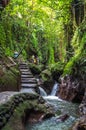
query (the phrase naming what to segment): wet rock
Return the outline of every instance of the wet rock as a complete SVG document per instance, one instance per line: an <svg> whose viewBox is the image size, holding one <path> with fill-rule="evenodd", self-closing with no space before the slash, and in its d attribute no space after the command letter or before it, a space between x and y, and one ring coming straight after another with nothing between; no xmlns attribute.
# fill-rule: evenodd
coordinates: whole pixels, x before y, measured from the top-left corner
<svg viewBox="0 0 86 130"><path fill-rule="evenodd" d="M37 122L42 121L43 118L42 117L44 116L44 113L39 111L31 111L27 122L29 123L32 124L32 123L37 123ZM42 118L42 119L41 118Z"/></svg>
<svg viewBox="0 0 86 130"><path fill-rule="evenodd" d="M44 80L42 87L46 92L48 94L52 93L51 92L55 81L53 79L49 79L45 81Z"/></svg>
<svg viewBox="0 0 86 130"><path fill-rule="evenodd" d="M75 79L71 76L66 76L62 78L61 77L61 81L59 89L59 97L65 100L76 102L81 102L83 98L85 89L85 86L82 85L82 87L80 83L77 79Z"/></svg>
<svg viewBox="0 0 86 130"><path fill-rule="evenodd" d="M38 103L44 104L45 102L45 100L40 96L38 100Z"/></svg>
<svg viewBox="0 0 86 130"><path fill-rule="evenodd" d="M80 114L82 115L86 115L86 90L85 88L85 93L82 101L79 107Z"/></svg>
<svg viewBox="0 0 86 130"><path fill-rule="evenodd" d="M72 130L86 130L86 114L85 116L81 117L79 121L73 126Z"/></svg>
<svg viewBox="0 0 86 130"><path fill-rule="evenodd" d="M67 114L65 114L61 116L57 118L56 117L56 122L63 122L69 118L69 115Z"/></svg>
<svg viewBox="0 0 86 130"><path fill-rule="evenodd" d="M31 111L28 119L28 123L36 123L44 120L49 118L53 116L55 116L55 114L53 113L48 113L42 112L38 110L39 111Z"/></svg>
<svg viewBox="0 0 86 130"><path fill-rule="evenodd" d="M41 117L41 120L47 119L52 117L56 115L53 113L47 113Z"/></svg>
<svg viewBox="0 0 86 130"><path fill-rule="evenodd" d="M72 129L73 130L86 130L86 90L85 88L85 93L82 101L79 107L80 116L81 116L79 120L79 121L76 122Z"/></svg>

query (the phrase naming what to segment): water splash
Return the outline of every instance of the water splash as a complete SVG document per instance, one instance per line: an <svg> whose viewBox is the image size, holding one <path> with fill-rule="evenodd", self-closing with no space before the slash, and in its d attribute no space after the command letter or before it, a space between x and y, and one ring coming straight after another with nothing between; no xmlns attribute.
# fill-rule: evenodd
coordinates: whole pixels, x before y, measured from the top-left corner
<svg viewBox="0 0 86 130"><path fill-rule="evenodd" d="M54 100L63 101L63 100L56 96L49 95L51 96L43 96L44 99L48 99L52 100L53 99Z"/></svg>

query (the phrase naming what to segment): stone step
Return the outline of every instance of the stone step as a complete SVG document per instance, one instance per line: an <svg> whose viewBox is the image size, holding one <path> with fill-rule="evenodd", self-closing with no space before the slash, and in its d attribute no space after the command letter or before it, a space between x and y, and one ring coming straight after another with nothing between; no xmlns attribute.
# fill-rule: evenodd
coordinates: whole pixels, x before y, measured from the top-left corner
<svg viewBox="0 0 86 130"><path fill-rule="evenodd" d="M21 74L26 75L31 75L33 74L29 71L23 72L21 70Z"/></svg>
<svg viewBox="0 0 86 130"><path fill-rule="evenodd" d="M24 62L25 63L20 63L19 66L24 65L28 65L28 64Z"/></svg>
<svg viewBox="0 0 86 130"><path fill-rule="evenodd" d="M20 91L22 93L31 93L36 94L35 89L33 88L21 88Z"/></svg>
<svg viewBox="0 0 86 130"><path fill-rule="evenodd" d="M29 68L27 69L20 69L21 72L26 72L30 71Z"/></svg>
<svg viewBox="0 0 86 130"><path fill-rule="evenodd" d="M25 65L20 65L19 68L24 67L28 68L27 67L29 66Z"/></svg>
<svg viewBox="0 0 86 130"><path fill-rule="evenodd" d="M33 75L21 75L21 78L33 78Z"/></svg>
<svg viewBox="0 0 86 130"><path fill-rule="evenodd" d="M28 80L37 81L34 77L32 78L27 78L23 77L25 78L21 77L21 80L26 80L24 81Z"/></svg>
<svg viewBox="0 0 86 130"><path fill-rule="evenodd" d="M23 83L22 82L21 87L26 88L34 88L38 85L36 84L27 84Z"/></svg>
<svg viewBox="0 0 86 130"><path fill-rule="evenodd" d="M20 66L19 69L30 69L26 66Z"/></svg>
<svg viewBox="0 0 86 130"><path fill-rule="evenodd" d="M21 80L21 83L28 83L37 84L37 81L35 80Z"/></svg>

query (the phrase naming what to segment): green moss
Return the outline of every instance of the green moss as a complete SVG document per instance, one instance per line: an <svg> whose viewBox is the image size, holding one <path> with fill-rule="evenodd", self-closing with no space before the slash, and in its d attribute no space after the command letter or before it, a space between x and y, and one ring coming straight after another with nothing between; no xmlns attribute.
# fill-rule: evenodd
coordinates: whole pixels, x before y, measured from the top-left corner
<svg viewBox="0 0 86 130"><path fill-rule="evenodd" d="M46 81L51 79L51 71L49 69L45 69L44 72L43 70L41 74L40 74L43 81Z"/></svg>
<svg viewBox="0 0 86 130"><path fill-rule="evenodd" d="M58 62L52 65L51 66L51 71L52 75L55 80L58 80L59 78L63 73L64 68L65 64L66 63Z"/></svg>
<svg viewBox="0 0 86 130"><path fill-rule="evenodd" d="M32 95L34 98L32 101L32 99L30 100L31 99L27 100L28 99L24 100L24 102L23 103L19 103L19 104L14 110L13 117L12 115L8 122L2 129L3 130L23 130L22 118L25 114L26 109L27 110L31 110L40 111L46 113L46 114L50 112L49 109L48 110L45 104L38 103L38 95L35 95L33 96L33 93ZM19 94L18 96L18 94L13 97L11 99L9 104L11 104L11 103L15 98L17 96L22 97L20 96L25 95L23 94ZM26 97L30 94L26 94L25 93ZM31 93L30 95L31 97Z"/></svg>
<svg viewBox="0 0 86 130"><path fill-rule="evenodd" d="M72 41L75 42L75 44L73 43L74 49L75 49L74 56L69 60L64 69L64 71L63 75L70 74L72 74L74 72L73 69L76 63L81 59L84 52L85 47L86 43L86 33L83 33L83 34L82 38L80 38L82 39L78 38L82 36L75 37L77 38L74 37L74 41ZM80 39L78 40L79 44L76 43L76 40L76 39ZM75 33L75 35L76 35L76 34ZM86 53L85 54L86 56Z"/></svg>
<svg viewBox="0 0 86 130"><path fill-rule="evenodd" d="M1 85L0 90L1 91L5 91L3 90L8 91L9 90L13 91L18 90L18 84L19 72L17 68L16 67L12 67L12 69L11 67L9 71L9 69L4 71L4 73L2 77L0 79L0 87Z"/></svg>

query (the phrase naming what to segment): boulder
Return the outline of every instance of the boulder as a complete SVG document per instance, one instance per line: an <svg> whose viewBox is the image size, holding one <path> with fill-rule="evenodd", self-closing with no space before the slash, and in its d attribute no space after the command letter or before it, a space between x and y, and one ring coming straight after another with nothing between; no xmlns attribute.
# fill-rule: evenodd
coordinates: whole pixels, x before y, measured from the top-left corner
<svg viewBox="0 0 86 130"><path fill-rule="evenodd" d="M86 130L86 115L82 116L78 122L76 122L72 129L73 130Z"/></svg>
<svg viewBox="0 0 86 130"><path fill-rule="evenodd" d="M61 78L61 81L59 89L59 97L65 100L71 101L74 102L81 102L83 98L84 94L85 88L83 85L81 86L80 82L76 79L71 76L67 76L69 75L66 76Z"/></svg>
<svg viewBox="0 0 86 130"><path fill-rule="evenodd" d="M79 107L80 116L82 116L80 118L75 124L72 129L73 130L86 130L86 90L85 88L85 93L82 101Z"/></svg>
<svg viewBox="0 0 86 130"><path fill-rule="evenodd" d="M55 114L52 109L51 106L48 105L44 99L37 94L23 93L18 93L13 96L11 94L8 99L4 103L0 105L0 129L4 130L5 129L20 130L24 130L24 126L27 121L28 120L32 122L33 123L35 123L43 119L42 117L44 117L45 115L45 117L49 118L49 117L54 115ZM44 116L42 116L43 114Z"/></svg>
<svg viewBox="0 0 86 130"><path fill-rule="evenodd" d="M55 121L56 123L63 122L69 118L69 115L67 114L63 114L65 115L62 115L58 117L57 116Z"/></svg>
<svg viewBox="0 0 86 130"><path fill-rule="evenodd" d="M86 90L85 88L85 93L82 101L79 107L80 115L86 115Z"/></svg>

